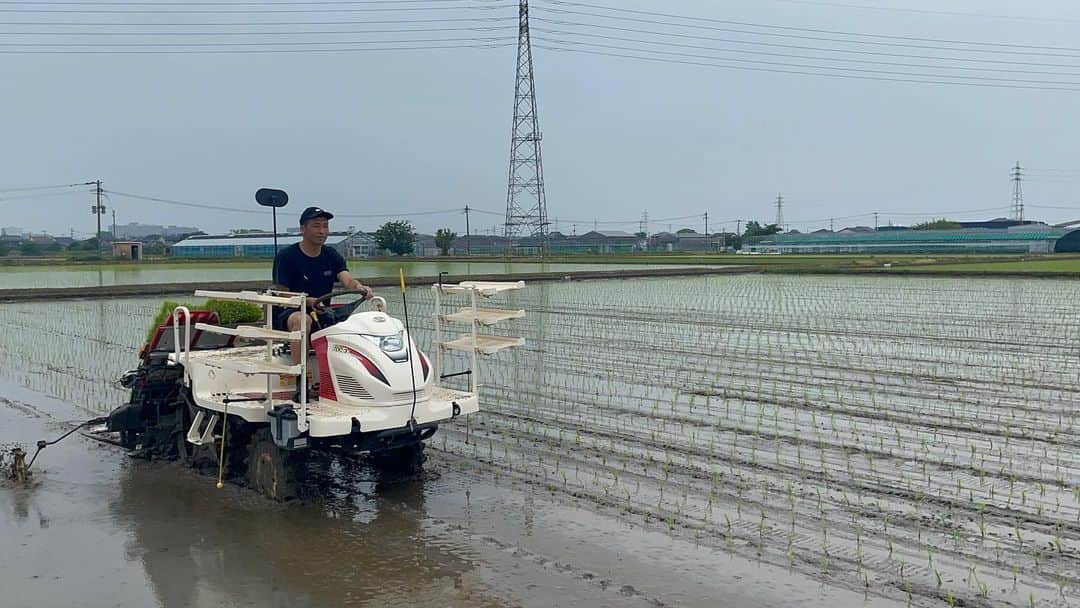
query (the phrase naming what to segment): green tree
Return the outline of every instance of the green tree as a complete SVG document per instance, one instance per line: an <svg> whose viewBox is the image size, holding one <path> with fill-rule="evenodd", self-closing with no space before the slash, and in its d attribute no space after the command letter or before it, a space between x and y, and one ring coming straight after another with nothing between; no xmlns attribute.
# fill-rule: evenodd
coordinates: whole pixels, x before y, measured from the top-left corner
<svg viewBox="0 0 1080 608"><path fill-rule="evenodd" d="M962 225L956 222L943 218L931 221L915 224L911 226L911 230L952 230L961 229Z"/></svg>
<svg viewBox="0 0 1080 608"><path fill-rule="evenodd" d="M7 256L10 252L12 248L8 243L0 243L0 257Z"/></svg>
<svg viewBox="0 0 1080 608"><path fill-rule="evenodd" d="M742 237L747 239L775 234L780 232L779 227L775 224L771 224L763 225L756 221L752 220L747 222Z"/></svg>
<svg viewBox="0 0 1080 608"><path fill-rule="evenodd" d="M446 256L449 254L449 250L457 237L457 234L448 228L439 228L434 235L435 244L439 249L441 255Z"/></svg>
<svg viewBox="0 0 1080 608"><path fill-rule="evenodd" d="M97 238L92 237L84 240L73 242L69 247L69 251L97 251L99 244Z"/></svg>
<svg viewBox="0 0 1080 608"><path fill-rule="evenodd" d="M372 234L379 248L386 250L396 255L413 254L416 234L411 223L406 220L387 221Z"/></svg>
<svg viewBox="0 0 1080 608"><path fill-rule="evenodd" d="M42 254L42 248L40 244L27 241L22 243L19 248L21 256L38 256Z"/></svg>

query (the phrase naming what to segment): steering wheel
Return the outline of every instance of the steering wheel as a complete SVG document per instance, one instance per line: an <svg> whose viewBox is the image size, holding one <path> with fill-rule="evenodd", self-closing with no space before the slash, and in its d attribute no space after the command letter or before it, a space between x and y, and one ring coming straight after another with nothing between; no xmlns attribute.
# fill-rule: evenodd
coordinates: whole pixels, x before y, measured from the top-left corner
<svg viewBox="0 0 1080 608"><path fill-rule="evenodd" d="M315 303L315 308L322 308L329 304L332 299L339 296L360 294L365 295L369 292L365 290L343 290L345 291L332 292L317 299ZM385 309L386 304L385 299L379 296L373 296L369 299L375 304L377 310L381 311ZM364 297L360 300L353 304L354 308L364 301Z"/></svg>

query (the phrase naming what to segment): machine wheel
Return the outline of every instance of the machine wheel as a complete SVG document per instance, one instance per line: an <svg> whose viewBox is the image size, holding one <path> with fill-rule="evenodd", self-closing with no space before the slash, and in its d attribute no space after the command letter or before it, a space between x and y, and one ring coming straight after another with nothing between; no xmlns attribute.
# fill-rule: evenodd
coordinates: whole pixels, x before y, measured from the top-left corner
<svg viewBox="0 0 1080 608"><path fill-rule="evenodd" d="M249 445L247 463L247 484L261 494L278 501L286 501L297 497L301 478L300 474L305 461L306 451L290 451L279 448L273 441L268 428L261 428L252 435Z"/></svg>
<svg viewBox="0 0 1080 608"><path fill-rule="evenodd" d="M420 472L426 459L424 452L425 445L421 440L413 444L378 452L372 455L376 467L385 472L408 474Z"/></svg>

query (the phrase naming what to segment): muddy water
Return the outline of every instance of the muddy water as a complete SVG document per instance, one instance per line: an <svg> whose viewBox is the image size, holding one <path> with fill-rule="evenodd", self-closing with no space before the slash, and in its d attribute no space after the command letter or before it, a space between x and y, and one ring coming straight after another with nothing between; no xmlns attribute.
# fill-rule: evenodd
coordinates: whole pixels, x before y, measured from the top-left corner
<svg viewBox="0 0 1080 608"><path fill-rule="evenodd" d="M365 467L329 461L311 473L317 497L284 507L262 503L238 487L216 492L209 481L165 465L127 461L108 447L60 444L45 462L60 483L43 483L31 491L0 489L0 500L26 505L28 496L67 516L63 525L92 528L124 539L122 553L102 552L100 578L141 573L159 605L334 604L356 589L352 604L387 603L398 596L420 605L738 605L948 605L1071 605L1080 586L1080 453L1077 448L1080 359L1080 282L1047 281L742 276L538 284L493 306L527 308L529 318L496 331L526 337L527 347L482 362L483 412L464 423L444 426L431 442L429 466L421 480L379 480ZM0 308L0 379L31 391L0 408L0 441L30 441L64 420L107 409L125 397L110 380L131 365L156 299L14 304ZM21 581L66 575L43 556L69 548L26 506L5 511L4 531L27 545L32 568L4 554L0 566ZM431 291L413 290L408 304L421 345L430 343ZM176 564L186 585L159 583L158 563ZM19 403L35 403L43 392L60 398L45 418ZM444 370L455 371L464 363L451 357ZM55 589L41 585L39 599Z"/></svg>
<svg viewBox="0 0 1080 608"><path fill-rule="evenodd" d="M0 483L0 533L6 548L0 555L0 578L11 600L4 606L275 606L719 606L865 605L861 595L825 587L779 568L746 562L595 511L527 485L513 484L470 461L433 451L423 475L412 478L383 478L363 464L320 460L310 472L322 495L286 505L268 502L239 487L214 488L213 481L172 464L129 460L118 449L76 435L42 453L28 486ZM70 404L6 384L0 404L0 445L58 434L68 426L58 420L74 414Z"/></svg>

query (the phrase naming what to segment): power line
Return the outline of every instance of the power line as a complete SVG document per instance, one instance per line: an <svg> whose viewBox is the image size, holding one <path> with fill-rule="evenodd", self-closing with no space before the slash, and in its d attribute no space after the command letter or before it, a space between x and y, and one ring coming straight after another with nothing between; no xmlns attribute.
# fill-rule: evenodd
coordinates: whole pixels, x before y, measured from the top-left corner
<svg viewBox="0 0 1080 608"><path fill-rule="evenodd" d="M916 55L909 53L901 53L804 45L776 42L767 42L756 40L745 40L690 34L683 32L669 32L597 23L588 23L536 17L537 21L558 25L646 34L674 38L700 40L752 46L759 46L862 55L924 59L939 59L960 62L973 62L1011 65L1056 66L1071 68L1080 67L1074 64L1066 64L971 57L945 57L933 55ZM820 39L838 43L847 43L851 41L840 39ZM937 50L956 51L963 51L967 49L942 48ZM736 33L755 35L759 33L737 30Z"/></svg>
<svg viewBox="0 0 1080 608"><path fill-rule="evenodd" d="M455 17L453 18L420 19L362 20L306 21L247 22L237 21L190 23L181 24L187 27L230 27L275 26L338 25L369 25L467 22L494 22L511 20L516 17ZM70 22L46 21L0 21L0 25L9 26L41 26L92 27L96 28L107 27L175 27L180 24L174 23L152 22L128 22L92 23L84 21Z"/></svg>
<svg viewBox="0 0 1080 608"><path fill-rule="evenodd" d="M841 62L921 67L940 67L917 64L909 64L842 57L823 57L732 48L723 48L600 34L588 30L593 27L683 39L693 39L730 44L774 47L816 51L831 53L852 53L864 55L982 64L1005 65L1018 65L1042 67L1057 67L1067 69L1080 69L1080 65L1039 62L1023 62L965 57L950 57L930 55L916 55L901 53L887 53L811 46L761 42L667 33L657 31L564 22L565 24L586 29L584 32L560 29L535 28L536 31L555 34L581 36L600 39L633 42L642 44L661 45L677 48L690 48L730 53L811 59L818 59ZM1040 71L1032 70L1015 70L993 67L939 66L961 70L993 70L1002 72L1033 73L1056 75L1080 75L1080 73Z"/></svg>
<svg viewBox="0 0 1080 608"><path fill-rule="evenodd" d="M0 5L21 5L104 6L284 6L297 5L301 6L316 5L365 5L378 4L382 5L403 4L431 4L445 2L470 2L475 1L494 2L498 0L316 0L275 2L255 1L233 1L229 0L213 1L152 2L146 1L102 1L94 0L72 1L28 0L0 0Z"/></svg>
<svg viewBox="0 0 1080 608"><path fill-rule="evenodd" d="M373 7L351 8L299 8L277 9L214 9L190 8L185 10L152 8L143 9L133 8L126 10L115 9L51 8L42 9L38 8L0 8L1 14L79 14L102 15L205 15L262 14L301 14L342 13L397 12L456 10L470 11L475 10L495 10L512 7L512 4L488 4L484 5L441 6Z"/></svg>
<svg viewBox="0 0 1080 608"><path fill-rule="evenodd" d="M876 11L915 14L972 17L1006 20L1045 22L1058 23L1063 22L1076 22L1080 20L1076 19L1022 16L1014 15L1005 15L986 13L923 9L900 7L888 7L816 0L774 0L772 1L793 4L810 5L817 6L847 8Z"/></svg>
<svg viewBox="0 0 1080 608"><path fill-rule="evenodd" d="M281 41L259 42L178 42L96 43L83 42L75 43L6 43L0 42L0 47L31 47L35 48L46 47L110 47L143 48L176 47L210 48L223 47L283 46L285 47L296 46L391 44L454 42L494 43L502 41L513 40L513 36L491 37L477 37L440 38L427 38L395 40L354 41L348 40L313 41Z"/></svg>
<svg viewBox="0 0 1080 608"><path fill-rule="evenodd" d="M86 55L90 54L113 55L213 54L295 54L368 52L453 49L492 49L511 46L512 43L497 44L489 43L470 44L406 46L355 48L350 47L287 49L182 49L160 50L52 50L45 49L29 50L0 50L0 54L20 55L41 54L54 54L58 55L73 54Z"/></svg>
<svg viewBox="0 0 1080 608"><path fill-rule="evenodd" d="M176 200L110 190L106 190L105 192L119 197L184 207L238 213L265 215L264 211L252 208L239 208L210 204ZM462 209L454 208L428 211L368 214L335 213L335 217L351 219L395 218L404 217L416 217L456 213L460 213Z"/></svg>
<svg viewBox="0 0 1080 608"><path fill-rule="evenodd" d="M42 192L31 194L20 195L12 196L0 195L0 204L13 201L47 198L62 196L68 196L74 193L93 192L93 190L71 190L67 191Z"/></svg>
<svg viewBox="0 0 1080 608"><path fill-rule="evenodd" d="M708 55L670 51L656 50L571 40L550 39L546 42L567 45L579 45L589 47L634 52L642 52L670 56L713 60L736 63L820 70L834 70L848 73L912 77L938 79L958 79L982 82L1020 83L1042 85L1063 85L1080 88L1080 82L1016 78L1002 78L990 76L977 76L973 75L929 73L849 67L844 67L816 64L794 63L764 60L727 58ZM933 69L935 66L921 66Z"/></svg>
<svg viewBox="0 0 1080 608"><path fill-rule="evenodd" d="M701 22L776 30L847 36L853 37L914 42L929 42L933 43L987 47L992 49L1001 48L1080 52L1080 48L1075 48L1039 45L947 39L898 35L876 34L794 26L787 26L695 16L620 8L566 0L542 0L552 5L583 7L596 10L602 10L620 13L654 16ZM621 17L592 13L584 13L553 7L545 10L612 19L639 20L629 17ZM701 28L705 26L689 24L668 24L683 27ZM870 43L872 42L851 40L852 43ZM770 35L760 31L759 35ZM904 46L902 43L894 46Z"/></svg>
<svg viewBox="0 0 1080 608"><path fill-rule="evenodd" d="M87 185L84 183L72 183L70 184L63 184L40 186L9 188L0 188L0 193L7 192L16 192L31 191L64 188L70 188Z"/></svg>
<svg viewBox="0 0 1080 608"><path fill-rule="evenodd" d="M413 33L476 31L488 31L509 30L508 25L487 25L483 26L436 28L403 28L352 30L257 31L196 32L192 31L160 32L123 32L91 31L69 32L56 31L38 32L0 31L0 35L9 36L120 36L153 37L168 36L172 37L191 36L203 37L220 36L261 36L265 35L282 36L317 35L352 35L386 33Z"/></svg>
<svg viewBox="0 0 1080 608"><path fill-rule="evenodd" d="M264 213L255 209L245 209L200 203L173 200L136 194L121 192L113 190L107 190L106 192L113 195L125 198L185 207L221 211L262 215Z"/></svg>
<svg viewBox="0 0 1080 608"><path fill-rule="evenodd" d="M806 76L822 76L848 79L921 84L956 85L991 88L1021 89L1055 91L1080 91L1080 88L1058 87L1024 84L991 83L922 78L898 78L882 76L824 72L813 72L801 70L733 65L684 60L609 52L536 44L535 48L550 50L647 61L653 62L694 66L733 69L744 71L777 73Z"/></svg>

